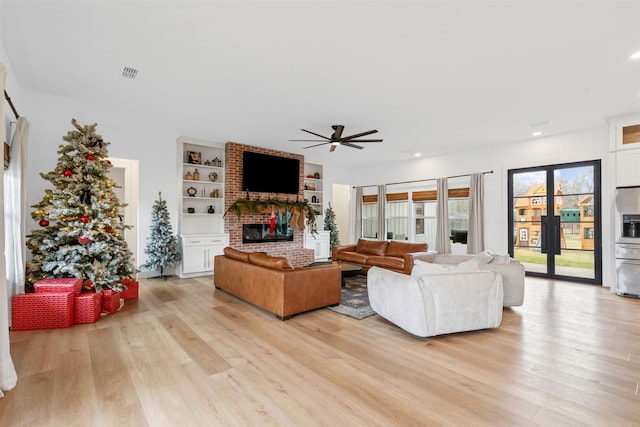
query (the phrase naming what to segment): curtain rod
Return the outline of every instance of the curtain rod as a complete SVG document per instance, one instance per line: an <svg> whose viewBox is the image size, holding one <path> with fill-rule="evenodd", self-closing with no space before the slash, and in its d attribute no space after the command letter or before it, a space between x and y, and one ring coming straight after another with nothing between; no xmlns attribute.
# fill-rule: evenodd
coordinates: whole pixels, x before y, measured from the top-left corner
<svg viewBox="0 0 640 427"><path fill-rule="evenodd" d="M390 185L407 184L419 182L423 182L436 180L438 178L432 178L428 179L424 179L407 181L388 183L383 185ZM459 175L444 177L447 179L457 178L461 177L470 176L473 174L461 174L463 175ZM377 187L378 183L374 185L353 186L352 188L363 187L361 188L370 187ZM492 174L494 170L489 170L491 171L486 171L480 173L485 174Z"/></svg>
<svg viewBox="0 0 640 427"><path fill-rule="evenodd" d="M4 94L5 98L8 102L17 120L20 117L15 106L14 105L6 90L4 90Z"/></svg>

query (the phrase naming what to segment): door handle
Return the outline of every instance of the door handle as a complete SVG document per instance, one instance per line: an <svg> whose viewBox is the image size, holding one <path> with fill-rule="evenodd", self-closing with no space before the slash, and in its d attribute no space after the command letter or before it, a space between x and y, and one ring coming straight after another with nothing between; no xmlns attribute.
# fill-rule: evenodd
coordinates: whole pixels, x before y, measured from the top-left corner
<svg viewBox="0 0 640 427"><path fill-rule="evenodd" d="M554 237L555 246L554 249L554 254L557 255L561 255L561 230L560 217L558 216L554 216L554 226L553 228L555 236Z"/></svg>
<svg viewBox="0 0 640 427"><path fill-rule="evenodd" d="M539 236L539 238L541 241L540 250L541 248L541 253L547 253L547 242L548 240L546 234L547 236L548 230L548 217L546 216L541 216L541 228Z"/></svg>

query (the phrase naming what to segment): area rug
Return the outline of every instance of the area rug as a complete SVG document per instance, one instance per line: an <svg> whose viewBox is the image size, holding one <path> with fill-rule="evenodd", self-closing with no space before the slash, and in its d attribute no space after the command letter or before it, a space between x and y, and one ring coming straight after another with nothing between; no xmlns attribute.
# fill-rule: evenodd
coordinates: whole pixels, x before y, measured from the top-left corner
<svg viewBox="0 0 640 427"><path fill-rule="evenodd" d="M370 307L367 289L367 278L363 275L359 275L354 277L345 279L345 285L342 289L341 302L338 306L332 307L328 307L329 310L360 320L376 314Z"/></svg>

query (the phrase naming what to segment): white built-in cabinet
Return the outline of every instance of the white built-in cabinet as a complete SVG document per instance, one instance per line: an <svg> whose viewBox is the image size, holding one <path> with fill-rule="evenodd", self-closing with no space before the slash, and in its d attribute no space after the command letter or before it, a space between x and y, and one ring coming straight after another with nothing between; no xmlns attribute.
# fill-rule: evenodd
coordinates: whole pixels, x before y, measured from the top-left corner
<svg viewBox="0 0 640 427"><path fill-rule="evenodd" d="M325 261L331 257L330 236L330 231L319 230L317 234L313 236L309 231L305 232L304 243L305 248L314 250L314 257L315 261Z"/></svg>
<svg viewBox="0 0 640 427"><path fill-rule="evenodd" d="M323 166L318 164L308 163L304 163L304 199L309 203L316 213L316 227L319 233L312 235L308 230L304 234L304 246L305 248L314 250L314 257L316 261L326 260L331 256L330 247L330 235L329 231L324 231L324 209Z"/></svg>
<svg viewBox="0 0 640 427"><path fill-rule="evenodd" d="M178 276L184 278L213 274L213 257L222 254L224 247L229 244L229 235L224 233L224 182L225 176L224 145L188 137L178 137L178 169L179 211L178 231L182 260L177 272Z"/></svg>
<svg viewBox="0 0 640 427"><path fill-rule="evenodd" d="M610 151L615 153L615 187L640 186L640 114L630 114L626 115L608 118L610 129Z"/></svg>

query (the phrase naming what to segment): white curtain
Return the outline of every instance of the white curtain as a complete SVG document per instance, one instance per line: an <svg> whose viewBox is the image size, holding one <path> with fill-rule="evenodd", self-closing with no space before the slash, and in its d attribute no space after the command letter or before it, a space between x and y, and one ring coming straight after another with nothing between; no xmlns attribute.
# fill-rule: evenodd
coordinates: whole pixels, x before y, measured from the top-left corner
<svg viewBox="0 0 640 427"><path fill-rule="evenodd" d="M5 257L0 255L0 397L3 397L3 391L10 390L15 387L17 380L17 376L10 352L9 333L9 318L8 301L9 289L7 284L6 275ZM0 253L5 253L4 222L4 202L0 207ZM5 126L4 100L0 104L0 133L4 138ZM6 77L6 73L4 65L0 63L0 92L4 93L4 89ZM4 174L0 174L0 196L4 197Z"/></svg>
<svg viewBox="0 0 640 427"><path fill-rule="evenodd" d="M25 242L26 230L26 189L27 145L29 130L29 121L22 116L17 119L16 130L12 139L9 168L5 173L4 191L5 213L5 238L7 278L7 283L9 291L9 297L16 294L25 292L25 274L24 265L26 257L26 246Z"/></svg>
<svg viewBox="0 0 640 427"><path fill-rule="evenodd" d="M355 190L355 242L362 237L362 214L363 192L363 187L356 187Z"/></svg>
<svg viewBox="0 0 640 427"><path fill-rule="evenodd" d="M469 207L469 222L467 242L467 254L476 254L484 251L484 208L483 173L475 173L470 176Z"/></svg>
<svg viewBox="0 0 640 427"><path fill-rule="evenodd" d="M377 198L378 196L377 215L378 227L377 236L378 240L386 240L386 229L385 225L386 220L385 216L386 196L386 185L378 185L378 191Z"/></svg>
<svg viewBox="0 0 640 427"><path fill-rule="evenodd" d="M437 212L436 216L437 220L436 239L436 251L441 254L446 254L451 253L450 238L450 234L448 206L448 185L447 178L439 178L437 181Z"/></svg>

